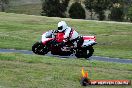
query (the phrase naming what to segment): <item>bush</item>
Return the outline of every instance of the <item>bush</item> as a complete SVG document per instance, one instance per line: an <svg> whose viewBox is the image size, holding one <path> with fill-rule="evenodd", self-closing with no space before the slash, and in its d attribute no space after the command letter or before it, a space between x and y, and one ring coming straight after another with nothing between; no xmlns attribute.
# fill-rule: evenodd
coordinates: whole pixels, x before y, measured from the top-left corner
<svg viewBox="0 0 132 88"><path fill-rule="evenodd" d="M85 19L86 15L85 16L85 11L81 4L81 3L76 2L72 4L69 10L69 16L74 19Z"/></svg>
<svg viewBox="0 0 132 88"><path fill-rule="evenodd" d="M60 0L43 0L42 9L43 10L41 14L41 15L45 15L51 17L65 17L65 12L67 9L68 4L70 0L63 0L60 4Z"/></svg>
<svg viewBox="0 0 132 88"><path fill-rule="evenodd" d="M98 13L98 17L97 17L100 21L104 20L106 16L105 17L104 11L99 11Z"/></svg>
<svg viewBox="0 0 132 88"><path fill-rule="evenodd" d="M111 14L109 16L110 19L114 21L123 21L124 17L124 15L123 8L121 7L113 7L111 10Z"/></svg>
<svg viewBox="0 0 132 88"><path fill-rule="evenodd" d="M131 22L132 22L132 5L131 5L128 10L128 14L127 15Z"/></svg>

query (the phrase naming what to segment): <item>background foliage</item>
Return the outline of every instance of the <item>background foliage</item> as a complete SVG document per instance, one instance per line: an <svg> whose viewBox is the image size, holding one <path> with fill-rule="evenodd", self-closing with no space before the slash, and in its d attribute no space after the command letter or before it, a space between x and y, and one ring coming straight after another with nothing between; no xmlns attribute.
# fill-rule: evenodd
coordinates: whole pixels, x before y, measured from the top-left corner
<svg viewBox="0 0 132 88"><path fill-rule="evenodd" d="M131 5L128 10L128 14L127 14L130 21L132 22L132 5Z"/></svg>
<svg viewBox="0 0 132 88"><path fill-rule="evenodd" d="M69 10L72 4L76 2L81 3L82 7L85 9L86 13L86 17L83 19L90 19L95 20L93 19L100 20L106 20L123 21L130 21L130 15L128 15L129 9L132 4L132 0L0 0L0 9L1 11L17 13L39 15L43 15L55 17L70 17ZM116 12L113 12L116 10L118 12L119 16L120 17L116 19ZM115 9L115 5L119 5L119 3L121 7L117 9L116 7ZM76 12L75 10L74 13ZM77 12L76 15L78 12L77 10Z"/></svg>
<svg viewBox="0 0 132 88"><path fill-rule="evenodd" d="M81 3L76 2L72 4L69 11L69 16L74 19L85 19L86 15L85 16L85 11L81 4Z"/></svg>
<svg viewBox="0 0 132 88"><path fill-rule="evenodd" d="M67 9L67 5L68 7L69 0L63 0L61 3L60 0L44 0L42 6L42 10L43 10L41 15L45 15L51 17L67 17L65 16L65 12Z"/></svg>

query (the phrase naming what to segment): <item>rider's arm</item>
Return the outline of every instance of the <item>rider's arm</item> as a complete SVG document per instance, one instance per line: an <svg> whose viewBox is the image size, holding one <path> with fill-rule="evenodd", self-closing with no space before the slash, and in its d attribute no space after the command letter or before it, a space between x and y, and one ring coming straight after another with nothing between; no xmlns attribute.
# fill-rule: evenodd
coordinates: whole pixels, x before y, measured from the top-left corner
<svg viewBox="0 0 132 88"><path fill-rule="evenodd" d="M53 37L52 34L52 30L48 31L42 34L42 39L41 40L42 42L45 41L46 38L52 38Z"/></svg>
<svg viewBox="0 0 132 88"><path fill-rule="evenodd" d="M64 38L64 42L67 42L69 39L71 30L73 30L69 27L68 27L65 32Z"/></svg>

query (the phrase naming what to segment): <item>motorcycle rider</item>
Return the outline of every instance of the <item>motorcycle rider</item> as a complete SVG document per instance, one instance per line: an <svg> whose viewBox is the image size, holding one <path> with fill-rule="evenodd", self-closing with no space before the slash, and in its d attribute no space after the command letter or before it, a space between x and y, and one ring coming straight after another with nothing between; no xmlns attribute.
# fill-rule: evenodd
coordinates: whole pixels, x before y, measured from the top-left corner
<svg viewBox="0 0 132 88"><path fill-rule="evenodd" d="M77 47L78 46L77 41L79 37L78 31L77 33L73 28L72 28L67 25L65 21L60 21L58 24L58 30L56 31L64 33L64 38L63 43L65 43L69 41L73 43L74 47Z"/></svg>
<svg viewBox="0 0 132 88"><path fill-rule="evenodd" d="M72 43L75 49L76 48L80 46L80 43L84 42L79 40L83 40L81 39L81 35L80 37L79 34L72 28L67 25L65 21L60 21L58 24L58 29L56 30L51 30L46 32L46 36L45 34L43 35L42 36L42 43L44 41L46 37L55 38L56 34L59 32L64 33L64 39L62 43L58 45L62 45L62 46L66 44L68 42L72 42Z"/></svg>

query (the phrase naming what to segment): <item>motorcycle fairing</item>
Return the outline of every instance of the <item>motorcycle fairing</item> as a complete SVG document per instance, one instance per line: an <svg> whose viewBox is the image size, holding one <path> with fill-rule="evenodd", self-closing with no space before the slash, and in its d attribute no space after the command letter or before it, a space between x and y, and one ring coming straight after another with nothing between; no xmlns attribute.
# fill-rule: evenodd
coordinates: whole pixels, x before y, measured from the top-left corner
<svg viewBox="0 0 132 88"><path fill-rule="evenodd" d="M53 40L54 38L53 36L53 38L50 36L51 37L47 36L47 35L46 31L43 35L42 33L42 37L41 40L44 45L48 42L47 41Z"/></svg>
<svg viewBox="0 0 132 88"><path fill-rule="evenodd" d="M82 47L84 47L96 44L96 40L95 36L83 36L84 41L82 45Z"/></svg>

